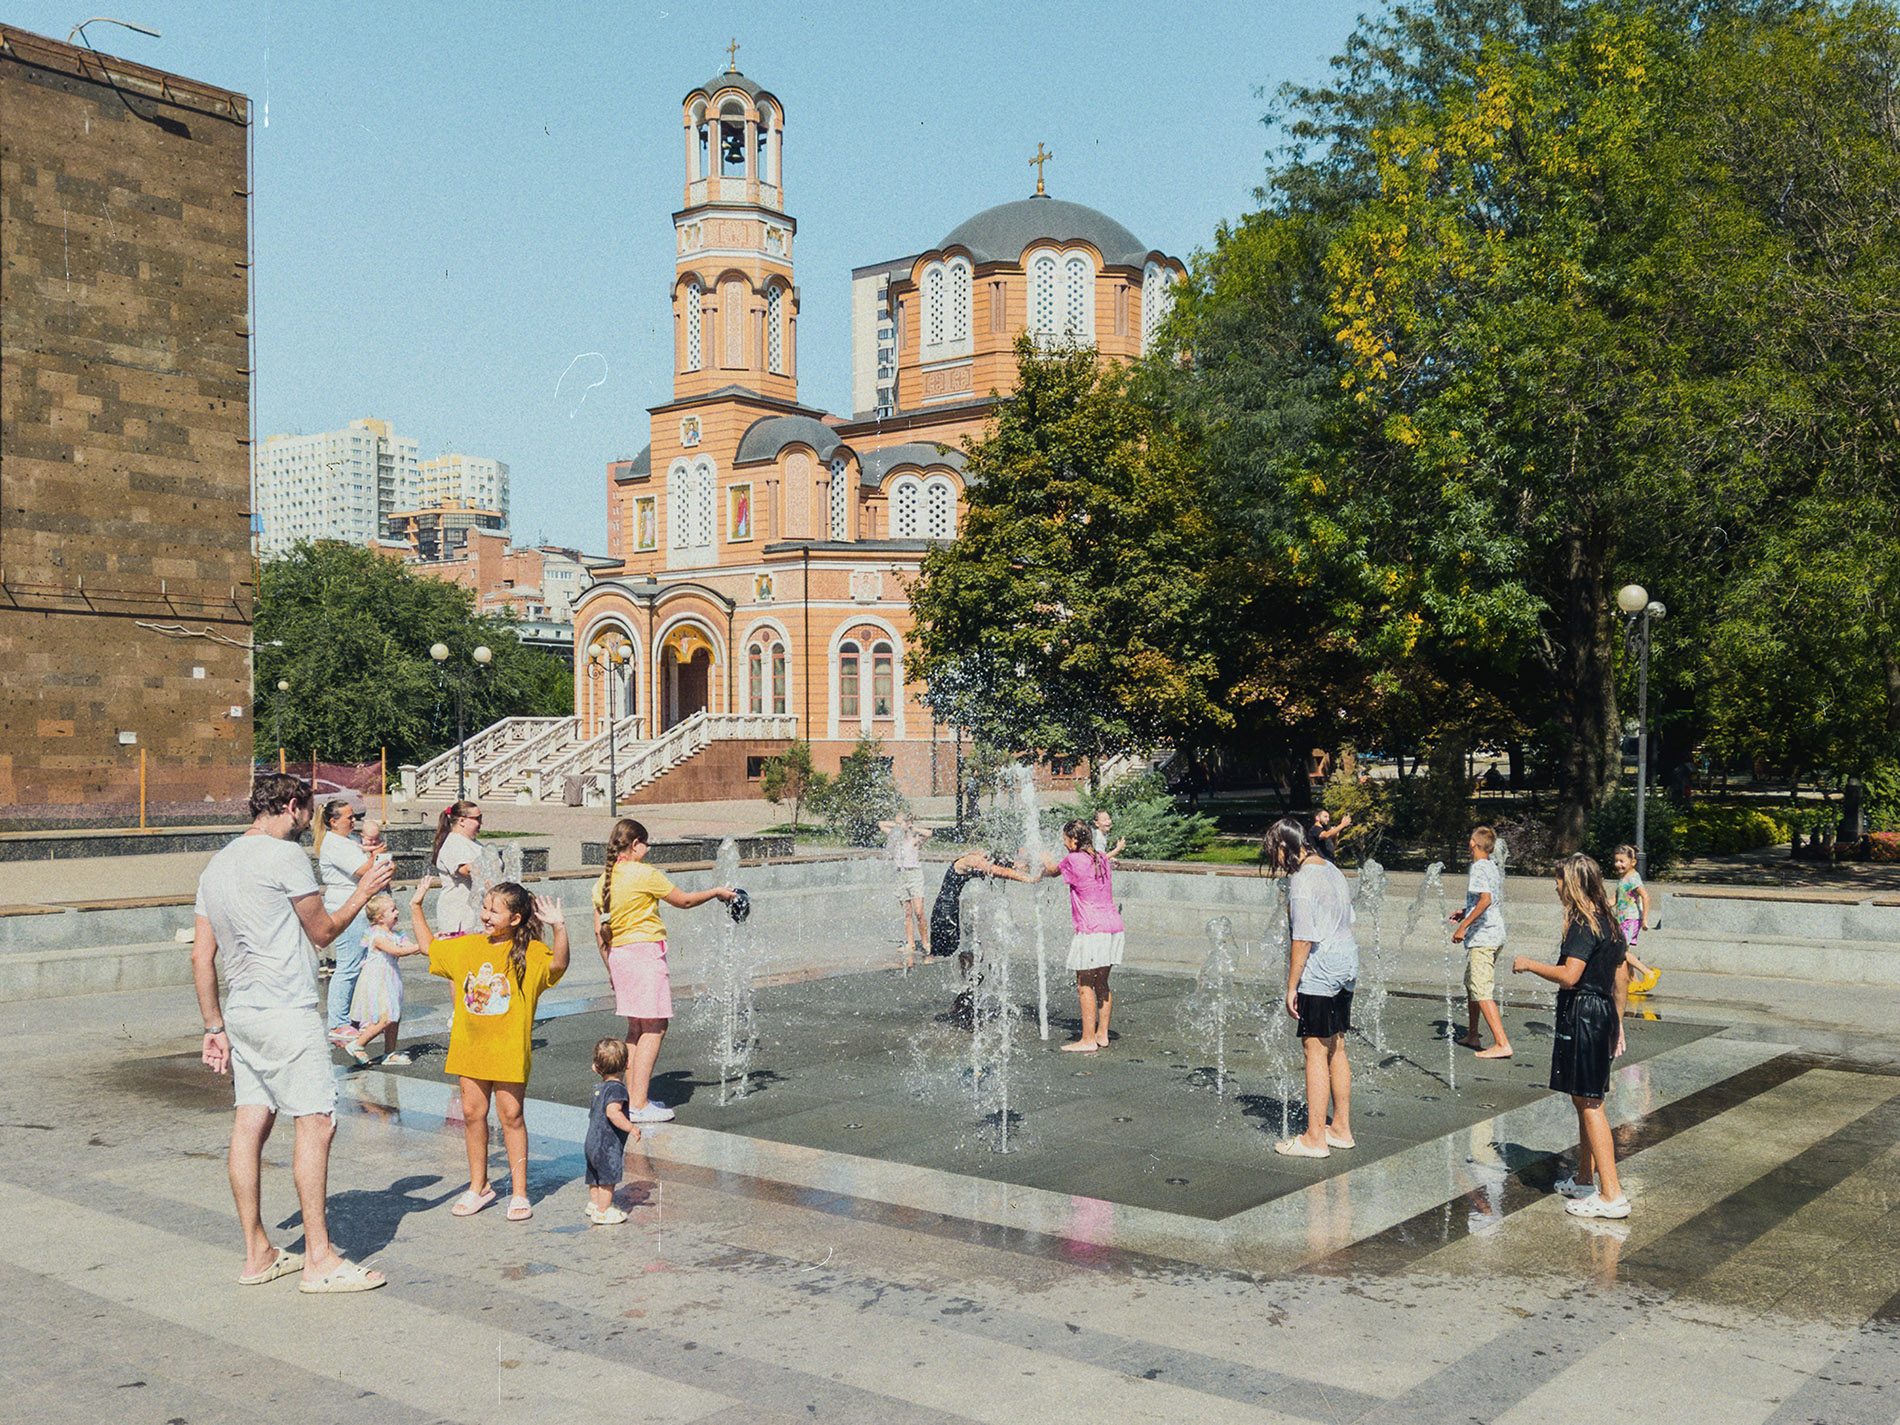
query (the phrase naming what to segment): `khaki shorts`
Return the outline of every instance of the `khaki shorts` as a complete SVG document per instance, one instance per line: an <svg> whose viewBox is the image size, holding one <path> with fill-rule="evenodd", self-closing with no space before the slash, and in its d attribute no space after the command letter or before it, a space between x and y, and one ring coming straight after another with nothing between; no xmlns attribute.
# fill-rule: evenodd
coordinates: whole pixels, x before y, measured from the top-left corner
<svg viewBox="0 0 1900 1425"><path fill-rule="evenodd" d="M1503 948L1502 944L1487 946L1472 945L1467 947L1468 954L1465 975L1465 984L1468 998L1473 1001L1496 1002L1495 983L1496 963Z"/></svg>
<svg viewBox="0 0 1900 1425"><path fill-rule="evenodd" d="M323 1016L314 1005L300 1008L256 1009L225 1006L225 1024L231 1051L231 1068L237 1106L260 1106L295 1117L334 1113L337 1097L335 1073Z"/></svg>
<svg viewBox="0 0 1900 1425"><path fill-rule="evenodd" d="M925 896L922 868L899 868L899 899L904 902L922 902Z"/></svg>

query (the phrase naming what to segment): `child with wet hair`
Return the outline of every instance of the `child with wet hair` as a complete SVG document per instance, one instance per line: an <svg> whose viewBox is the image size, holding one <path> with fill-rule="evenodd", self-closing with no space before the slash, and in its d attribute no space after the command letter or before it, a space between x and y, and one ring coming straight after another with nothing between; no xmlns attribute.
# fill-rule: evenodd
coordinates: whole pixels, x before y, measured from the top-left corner
<svg viewBox="0 0 1900 1425"><path fill-rule="evenodd" d="M584 1145L589 1203L585 1213L591 1225L617 1225L626 1221L628 1214L614 1204L614 1192L624 1173L624 1147L630 1136L637 1142L642 1130L627 1117L630 1100L624 1078L628 1060L627 1043L619 1037L600 1038L593 1051L592 1068L599 1078L590 1105L588 1127Z"/></svg>

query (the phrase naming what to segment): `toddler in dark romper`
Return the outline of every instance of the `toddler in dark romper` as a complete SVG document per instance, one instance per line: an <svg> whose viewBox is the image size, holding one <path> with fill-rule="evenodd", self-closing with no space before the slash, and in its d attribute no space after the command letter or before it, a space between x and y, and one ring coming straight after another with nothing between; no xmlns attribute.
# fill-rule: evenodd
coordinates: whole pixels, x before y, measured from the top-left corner
<svg viewBox="0 0 1900 1425"><path fill-rule="evenodd" d="M589 1203L586 1214L592 1225L614 1225L627 1221L627 1213L614 1204L613 1197L624 1171L624 1147L630 1133L637 1139L640 1130L629 1119L630 1098L624 1079L626 1067L626 1043L620 1038L604 1038L595 1045L593 1068L603 1081L597 1085L590 1105L588 1128L584 1144Z"/></svg>

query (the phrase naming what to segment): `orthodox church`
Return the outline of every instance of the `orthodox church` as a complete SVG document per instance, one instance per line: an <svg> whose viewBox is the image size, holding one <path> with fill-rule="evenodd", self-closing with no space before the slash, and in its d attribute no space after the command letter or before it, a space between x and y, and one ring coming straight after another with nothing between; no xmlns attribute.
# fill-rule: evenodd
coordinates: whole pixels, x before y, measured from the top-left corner
<svg viewBox="0 0 1900 1425"><path fill-rule="evenodd" d="M1145 350L1184 268L1099 211L1046 195L1038 146L1036 194L982 211L918 254L853 271L854 412L847 418L799 402L796 230L782 180L786 114L781 100L733 67L686 94L682 104L684 203L675 214L674 370L672 398L650 408L651 443L635 457L608 466L609 551L625 572L596 582L575 604L575 707L588 736L627 718L636 738L655 738L698 714L730 745L724 784L795 736L811 743L817 769L832 772L864 733L879 739L906 794L949 792L954 770L953 730L936 724L903 673L911 625L907 589L932 543L956 538L964 488L962 438L981 434L996 401L1013 387L1018 336L1085 343L1109 358L1134 359ZM665 796L744 794L708 784Z"/></svg>

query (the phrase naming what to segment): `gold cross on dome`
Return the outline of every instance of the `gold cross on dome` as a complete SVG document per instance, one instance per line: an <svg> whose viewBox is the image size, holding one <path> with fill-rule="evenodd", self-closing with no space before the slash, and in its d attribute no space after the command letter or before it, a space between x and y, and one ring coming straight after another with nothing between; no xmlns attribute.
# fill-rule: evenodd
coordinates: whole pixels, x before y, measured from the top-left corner
<svg viewBox="0 0 1900 1425"><path fill-rule="evenodd" d="M728 48L729 58L729 73L737 73L736 60L736 53L740 47L737 42L734 36Z"/></svg>
<svg viewBox="0 0 1900 1425"><path fill-rule="evenodd" d="M1037 187L1036 191L1038 195L1046 195L1043 172L1043 164L1055 156L1053 153L1045 152L1043 144L1039 141L1037 154L1028 162L1033 166L1037 167L1038 171Z"/></svg>

